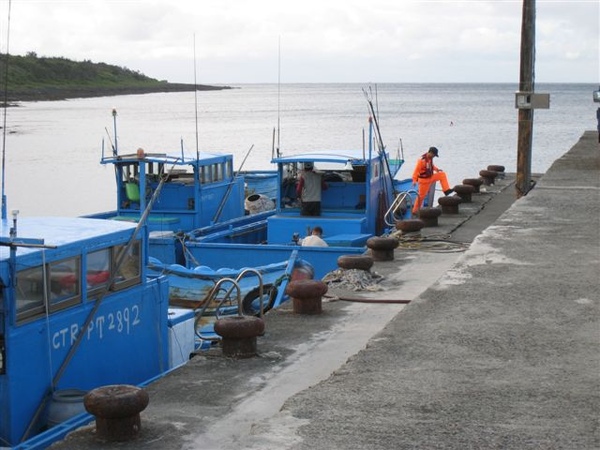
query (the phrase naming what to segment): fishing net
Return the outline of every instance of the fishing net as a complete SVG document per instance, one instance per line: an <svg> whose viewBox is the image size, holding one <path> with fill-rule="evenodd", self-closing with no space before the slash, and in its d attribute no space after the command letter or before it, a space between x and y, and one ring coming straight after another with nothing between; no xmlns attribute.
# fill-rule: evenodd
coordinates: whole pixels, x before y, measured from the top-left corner
<svg viewBox="0 0 600 450"><path fill-rule="evenodd" d="M378 284L383 280L383 276L371 271L355 269L342 269L340 268L330 272L323 277L322 281L326 283L329 289L340 289L352 291L378 291L384 289Z"/></svg>

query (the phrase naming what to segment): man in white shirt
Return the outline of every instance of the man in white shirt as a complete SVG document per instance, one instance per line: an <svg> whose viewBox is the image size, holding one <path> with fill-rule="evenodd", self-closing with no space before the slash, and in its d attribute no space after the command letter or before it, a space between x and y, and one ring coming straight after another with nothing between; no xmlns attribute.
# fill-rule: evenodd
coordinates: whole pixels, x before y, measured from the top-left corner
<svg viewBox="0 0 600 450"><path fill-rule="evenodd" d="M308 236L302 239L301 246L309 246L326 247L329 245L321 238L323 231L320 226L315 226L312 230L311 235Z"/></svg>
<svg viewBox="0 0 600 450"><path fill-rule="evenodd" d="M321 204L322 190L327 189L327 185L324 181L321 173L315 172L313 162L305 162L303 166L304 170L300 176L298 184L296 188L297 197L301 200L301 210L300 214L304 216L317 216L321 215Z"/></svg>

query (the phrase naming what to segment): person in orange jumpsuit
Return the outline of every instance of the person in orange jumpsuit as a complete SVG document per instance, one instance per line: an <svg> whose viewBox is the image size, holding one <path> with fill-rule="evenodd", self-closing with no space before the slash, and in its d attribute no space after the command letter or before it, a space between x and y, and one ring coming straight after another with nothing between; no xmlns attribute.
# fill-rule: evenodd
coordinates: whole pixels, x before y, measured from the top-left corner
<svg viewBox="0 0 600 450"><path fill-rule="evenodd" d="M439 153L438 149L435 147L430 147L428 151L420 157L417 163L412 176L413 188L418 182L418 196L413 206L412 213L413 215L417 215L423 200L428 193L432 183L439 181L443 189L444 195L450 195L453 191L449 186L446 174L436 166L434 165L433 160L434 157L438 157Z"/></svg>

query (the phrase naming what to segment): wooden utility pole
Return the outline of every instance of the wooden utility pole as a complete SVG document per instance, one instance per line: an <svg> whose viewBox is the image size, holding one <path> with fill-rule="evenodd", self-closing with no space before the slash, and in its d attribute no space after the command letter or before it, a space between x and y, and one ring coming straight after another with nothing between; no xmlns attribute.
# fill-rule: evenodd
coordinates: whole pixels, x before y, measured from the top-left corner
<svg viewBox="0 0 600 450"><path fill-rule="evenodd" d="M520 67L520 75L519 92L524 94L527 98L527 93L534 94L534 87L535 37L535 0L523 0L521 36ZM517 198L527 194L531 187L531 174L532 142L534 110L530 103L529 106L523 105L523 107L518 106L518 149L516 183Z"/></svg>

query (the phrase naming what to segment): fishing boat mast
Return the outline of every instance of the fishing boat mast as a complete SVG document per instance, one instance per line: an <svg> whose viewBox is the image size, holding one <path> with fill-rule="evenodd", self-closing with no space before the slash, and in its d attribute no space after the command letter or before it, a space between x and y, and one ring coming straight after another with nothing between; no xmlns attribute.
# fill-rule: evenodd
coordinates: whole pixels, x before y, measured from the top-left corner
<svg viewBox="0 0 600 450"><path fill-rule="evenodd" d="M2 175L1 188L2 204L1 208L2 220L7 220L7 202L5 192L5 164L6 142L8 95L8 78L9 56L10 19L11 15L11 9L12 1L9 0L8 5L7 33L6 38L6 45L4 73L4 87L3 114L3 124L2 147Z"/></svg>
<svg viewBox="0 0 600 450"><path fill-rule="evenodd" d="M196 155L196 159L199 160L199 140L198 117L198 98L197 75L197 71L196 48L196 36L194 33L193 38L194 65L194 93L195 115L195 133Z"/></svg>

